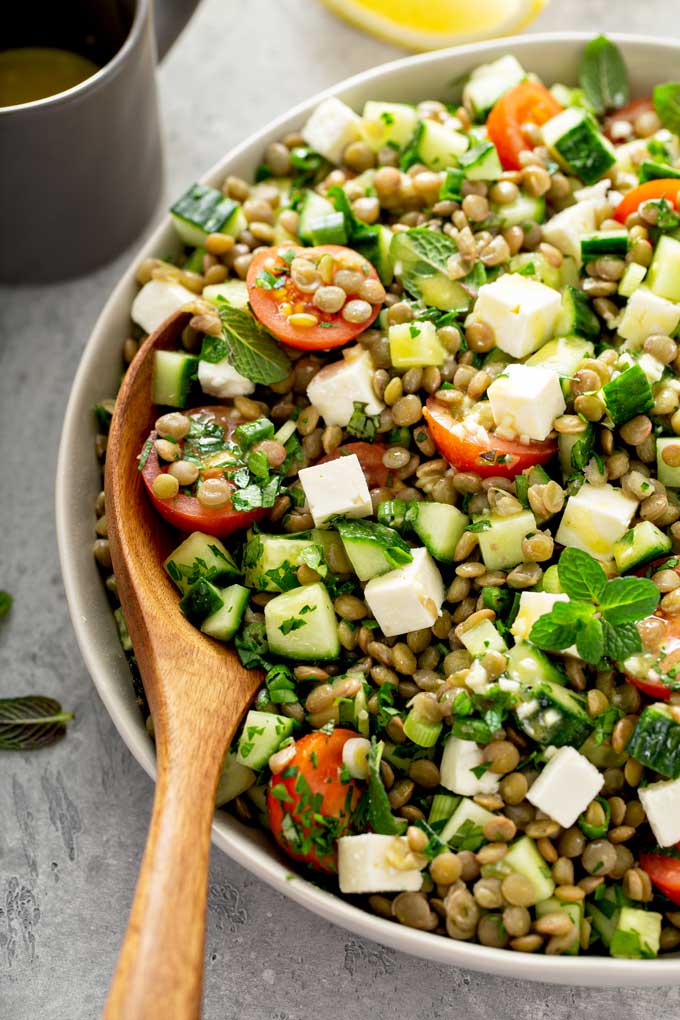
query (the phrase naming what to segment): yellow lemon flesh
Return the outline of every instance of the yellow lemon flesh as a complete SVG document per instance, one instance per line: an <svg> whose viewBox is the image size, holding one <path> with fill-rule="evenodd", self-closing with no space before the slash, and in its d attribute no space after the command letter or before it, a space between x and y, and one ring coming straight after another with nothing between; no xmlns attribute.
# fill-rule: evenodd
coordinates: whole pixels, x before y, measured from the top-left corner
<svg viewBox="0 0 680 1020"><path fill-rule="evenodd" d="M388 42L413 50L430 50L512 33L521 29L539 13L548 0L477 0L476 4L469 0L321 0L329 9L355 26Z"/></svg>

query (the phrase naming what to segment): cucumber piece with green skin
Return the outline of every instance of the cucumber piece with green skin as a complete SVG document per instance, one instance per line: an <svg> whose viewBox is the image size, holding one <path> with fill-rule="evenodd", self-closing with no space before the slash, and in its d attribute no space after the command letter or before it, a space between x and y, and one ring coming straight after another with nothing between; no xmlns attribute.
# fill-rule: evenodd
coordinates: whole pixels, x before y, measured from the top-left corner
<svg viewBox="0 0 680 1020"><path fill-rule="evenodd" d="M312 244L312 227L314 223L335 213L335 209L332 203L312 189L307 189L303 194L299 207L299 216L298 233L300 240L307 244Z"/></svg>
<svg viewBox="0 0 680 1020"><path fill-rule="evenodd" d="M431 825L437 822L448 821L461 800L460 796L449 793L438 793L433 796L428 817L428 824Z"/></svg>
<svg viewBox="0 0 680 1020"><path fill-rule="evenodd" d="M653 258L646 277L647 285L658 296L674 302L680 301L680 242L677 238L662 234L657 243Z"/></svg>
<svg viewBox="0 0 680 1020"><path fill-rule="evenodd" d="M495 626L490 620L484 619L478 624L462 633L460 639L463 645L473 657L483 657L489 650L503 653L507 652L507 645Z"/></svg>
<svg viewBox="0 0 680 1020"><path fill-rule="evenodd" d="M538 530L535 518L531 511L524 510L515 514L504 517L491 513L475 520L476 529L483 562L487 569L492 571L510 569L523 561L522 543L525 538Z"/></svg>
<svg viewBox="0 0 680 1020"><path fill-rule="evenodd" d="M577 955L580 950L580 931L584 913L584 907L582 902L563 902L555 897L551 897L536 904L536 917L540 918L548 914L559 913L566 913L574 926L574 932L572 940L564 951L565 955Z"/></svg>
<svg viewBox="0 0 680 1020"><path fill-rule="evenodd" d="M418 119L415 107L405 104L370 100L365 103L362 114L361 132L368 145L376 152L388 145L400 148L409 142L415 130Z"/></svg>
<svg viewBox="0 0 680 1020"><path fill-rule="evenodd" d="M224 759L218 782L215 799L215 805L219 807L233 800L251 788L254 784L257 777L253 770L237 761L235 752L228 751Z"/></svg>
<svg viewBox="0 0 680 1020"><path fill-rule="evenodd" d="M249 303L249 299L247 285L245 281L233 279L235 280L228 280L222 283L209 285L203 288L202 297L206 300L218 306L223 301L238 309L245 310Z"/></svg>
<svg viewBox="0 0 680 1020"><path fill-rule="evenodd" d="M586 110L570 107L544 124L542 130L544 143L562 166L577 176L587 185L593 184L600 179L615 162L616 158L614 147L600 132L596 121Z"/></svg>
<svg viewBox="0 0 680 1020"><path fill-rule="evenodd" d="M193 383L197 376L198 368L198 358L184 351L156 350L154 354L152 377L152 402L156 404L178 408L186 407Z"/></svg>
<svg viewBox="0 0 680 1020"><path fill-rule="evenodd" d="M644 414L654 406L654 398L651 387L641 366L636 363L623 371L603 386L601 392L607 408L608 413L615 425L621 425L640 414Z"/></svg>
<svg viewBox="0 0 680 1020"><path fill-rule="evenodd" d="M647 275L647 268L637 263L629 263L626 268L618 286L618 294L623 297L629 298L642 283Z"/></svg>
<svg viewBox="0 0 680 1020"><path fill-rule="evenodd" d="M680 488L680 468L667 464L664 458L664 451L668 448L677 448L679 439L675 438L662 438L658 439L656 444L657 464L657 474L660 482L669 488Z"/></svg>
<svg viewBox="0 0 680 1020"><path fill-rule="evenodd" d="M528 223L544 223L546 213L546 205L544 196L535 197L520 193L517 198L506 204L491 203L490 208L493 215L498 219L500 227L504 229L517 225L522 225Z"/></svg>
<svg viewBox="0 0 680 1020"><path fill-rule="evenodd" d="M440 171L452 166L457 166L460 156L467 151L469 144L467 136L436 121L420 121L417 129L416 152L418 160L423 163L431 170Z"/></svg>
<svg viewBox="0 0 680 1020"><path fill-rule="evenodd" d="M321 545L323 549L325 562L329 570L335 573L343 574L352 572L352 566L346 554L342 540L337 531L318 529L312 529L309 533L310 540L317 545Z"/></svg>
<svg viewBox="0 0 680 1020"><path fill-rule="evenodd" d="M655 703L644 708L638 719L626 745L626 752L639 762L669 779L676 779L680 777L680 723L676 722L668 705L664 703Z"/></svg>
<svg viewBox="0 0 680 1020"><path fill-rule="evenodd" d="M236 221L239 204L216 189L200 183L192 185L171 208L170 213L176 230L180 238L187 246L202 246L210 233L231 233Z"/></svg>
<svg viewBox="0 0 680 1020"><path fill-rule="evenodd" d="M648 959L654 958L658 955L663 917L661 913L625 906L620 910L609 947L611 956L622 958L633 959L643 958Z"/></svg>
<svg viewBox="0 0 680 1020"><path fill-rule="evenodd" d="M201 578L211 581L218 586L240 575L240 571L234 559L220 540L213 536L197 531L189 535L164 561L164 568L182 594L186 594L195 583Z"/></svg>
<svg viewBox="0 0 680 1020"><path fill-rule="evenodd" d="M335 659L339 656L340 648L337 630L337 620L331 599L324 585L318 582L288 591L276 596L264 607L266 632L269 648L273 654L302 661Z"/></svg>
<svg viewBox="0 0 680 1020"><path fill-rule="evenodd" d="M532 277L538 281L555 289L560 289L563 282L560 268L552 265L540 252L522 252L513 256L508 265L509 272Z"/></svg>
<svg viewBox="0 0 680 1020"><path fill-rule="evenodd" d="M446 356L446 352L438 336L434 323L426 320L421 322L398 323L389 325L388 330L390 357L393 367L399 370L406 371L411 368L443 366Z"/></svg>
<svg viewBox="0 0 680 1020"><path fill-rule="evenodd" d="M650 160L643 160L639 169L639 179L641 183L657 179L675 179L680 178L680 171L668 164L660 163Z"/></svg>
<svg viewBox="0 0 680 1020"><path fill-rule="evenodd" d="M454 810L440 834L440 838L450 846L454 851L467 850L475 852L486 842L483 831L484 825L496 817L493 813L484 808L468 797L460 797L458 806Z"/></svg>
<svg viewBox="0 0 680 1020"><path fill-rule="evenodd" d="M298 587L297 570L305 562L311 563L316 556L323 561L324 555L321 545L310 541L307 537L301 538L250 532L247 539L244 556L244 581L248 587L267 592L282 592Z"/></svg>
<svg viewBox="0 0 680 1020"><path fill-rule="evenodd" d="M593 928L597 933L605 947L609 947L617 927L620 912L616 892L612 887L604 888L602 893L596 902L589 899L586 904L586 914L591 919Z"/></svg>
<svg viewBox="0 0 680 1020"><path fill-rule="evenodd" d="M488 140L484 140L471 147L459 157L458 166L464 171L466 179L473 181L490 181L497 180L502 174L502 168L495 145Z"/></svg>
<svg viewBox="0 0 680 1020"><path fill-rule="evenodd" d="M511 679L518 681L521 685L544 681L566 687L567 678L562 669L540 650L528 642L520 641L513 646L507 653L507 672Z"/></svg>
<svg viewBox="0 0 680 1020"><path fill-rule="evenodd" d="M184 271L187 271L197 273L201 275L203 274L203 259L207 252L205 248L201 246L195 248L187 258L183 267Z"/></svg>
<svg viewBox="0 0 680 1020"><path fill-rule="evenodd" d="M555 594L562 593L562 589L559 577L558 565L553 564L544 571L542 579L542 590L548 593Z"/></svg>
<svg viewBox="0 0 680 1020"><path fill-rule="evenodd" d="M412 556L408 545L397 531L381 524L359 519L347 519L337 522L337 530L342 540L345 551L355 572L361 581L365 581L412 562Z"/></svg>
<svg viewBox="0 0 680 1020"><path fill-rule="evenodd" d="M507 55L487 65L482 65L473 71L463 90L464 105L470 110L474 119L483 122L494 105L508 90L526 78L526 73L515 57L511 55Z"/></svg>
<svg viewBox="0 0 680 1020"><path fill-rule="evenodd" d="M340 212L334 212L327 215L310 221L309 229L312 245L326 245L331 244L346 245L348 241L344 215Z"/></svg>
<svg viewBox="0 0 680 1020"><path fill-rule="evenodd" d="M558 434L558 454L561 468L565 480L573 477L582 472L594 452L595 440L595 429L589 424L583 432L570 434L562 433Z"/></svg>
<svg viewBox="0 0 680 1020"><path fill-rule="evenodd" d="M550 868L539 852L533 839L525 835L511 845L507 853L500 863L505 874L515 873L520 874L530 880L534 890L533 906L551 897L555 888L555 884L551 876Z"/></svg>
<svg viewBox="0 0 680 1020"><path fill-rule="evenodd" d="M249 589L239 584L235 584L221 590L223 604L221 608L203 620L201 627L201 631L209 636L222 641L228 641L232 639L240 626L249 598Z"/></svg>
<svg viewBox="0 0 680 1020"><path fill-rule="evenodd" d="M262 769L267 763L269 759L279 748L282 742L293 734L294 720L289 718L271 713L254 710L250 710L247 714L237 748L236 761L256 771Z"/></svg>
<svg viewBox="0 0 680 1020"><path fill-rule="evenodd" d="M650 521L642 521L625 533L621 540L614 545L613 554L618 569L621 574L635 569L646 563L658 558L669 552L672 547L672 539Z"/></svg>
<svg viewBox="0 0 680 1020"><path fill-rule="evenodd" d="M205 619L220 610L224 604L224 600L221 591L214 585L202 577L193 585L180 601L180 609L189 621L198 626L202 624Z"/></svg>
<svg viewBox="0 0 680 1020"><path fill-rule="evenodd" d="M595 825L588 821L584 812L578 817L578 824L581 830L588 840L603 838L607 833L609 829L611 818L611 806L608 801L603 797L594 798L603 810L603 820L601 824Z"/></svg>
<svg viewBox="0 0 680 1020"><path fill-rule="evenodd" d="M562 297L562 307L555 326L555 335L559 337L576 335L589 339L597 339L601 331L600 321L590 306L587 295L573 286L567 285L564 289Z"/></svg>
<svg viewBox="0 0 680 1020"><path fill-rule="evenodd" d="M426 305L445 311L467 311L472 299L458 281L451 280L440 266L444 264L452 251L451 242L443 235L439 238L435 232L423 228L392 234L390 253L397 277L407 291L415 297L420 297ZM423 255L424 244L433 249L430 257L426 260Z"/></svg>
<svg viewBox="0 0 680 1020"><path fill-rule="evenodd" d="M553 746L558 747L568 745L579 747L588 737L594 726L594 720L588 715L585 698L561 684L536 677L521 684L520 691L521 701L515 712L519 726L530 738L542 746Z"/></svg>
<svg viewBox="0 0 680 1020"><path fill-rule="evenodd" d="M445 200L462 201L462 186L465 179L465 175L464 171L457 167L447 167L445 178L442 184L439 195L440 200Z"/></svg>
<svg viewBox="0 0 680 1020"><path fill-rule="evenodd" d="M411 503L412 512L409 516L411 526L431 555L440 562L453 563L456 546L469 522L469 518L454 506L435 502Z"/></svg>
<svg viewBox="0 0 680 1020"><path fill-rule="evenodd" d="M629 236L627 230L613 230L611 231L598 231L582 235L580 241L581 258L584 263L592 259L596 259L602 256L610 255L623 257L627 254L629 246Z"/></svg>
<svg viewBox="0 0 680 1020"><path fill-rule="evenodd" d="M583 360L594 357L594 343L579 336L561 336L550 341L529 357L525 363L531 366L537 366L553 370L559 375L563 393L568 394L571 388L571 381Z"/></svg>

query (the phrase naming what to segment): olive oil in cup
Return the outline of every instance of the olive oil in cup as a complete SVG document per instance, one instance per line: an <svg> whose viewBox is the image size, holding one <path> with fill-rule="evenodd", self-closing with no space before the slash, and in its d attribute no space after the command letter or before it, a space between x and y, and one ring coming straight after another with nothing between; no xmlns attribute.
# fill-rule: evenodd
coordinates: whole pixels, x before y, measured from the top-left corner
<svg viewBox="0 0 680 1020"><path fill-rule="evenodd" d="M27 47L0 50L0 107L8 107L32 102L62 93L88 79L99 70L99 66L91 60L77 53L54 47Z"/></svg>

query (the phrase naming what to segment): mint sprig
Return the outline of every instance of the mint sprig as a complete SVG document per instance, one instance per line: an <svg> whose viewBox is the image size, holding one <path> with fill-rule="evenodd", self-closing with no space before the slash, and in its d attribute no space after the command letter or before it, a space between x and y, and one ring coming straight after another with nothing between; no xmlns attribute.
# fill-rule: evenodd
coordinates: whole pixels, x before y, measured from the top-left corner
<svg viewBox="0 0 680 1020"><path fill-rule="evenodd" d="M241 374L255 383L267 385L281 381L286 378L292 368L289 358L274 338L252 315L225 302L219 304L219 316L223 328L224 356L228 357L231 365Z"/></svg>
<svg viewBox="0 0 680 1020"><path fill-rule="evenodd" d="M634 577L621 577L608 580L602 566L592 557L580 549L568 548L562 552L558 566L559 585L570 600L557 602L549 613L543 615L533 624L529 639L540 648L549 651L561 651L575 644L579 655L587 662L595 664L606 658L618 662L642 650L642 645L636 622L654 613L659 603L660 592L650 579Z"/></svg>

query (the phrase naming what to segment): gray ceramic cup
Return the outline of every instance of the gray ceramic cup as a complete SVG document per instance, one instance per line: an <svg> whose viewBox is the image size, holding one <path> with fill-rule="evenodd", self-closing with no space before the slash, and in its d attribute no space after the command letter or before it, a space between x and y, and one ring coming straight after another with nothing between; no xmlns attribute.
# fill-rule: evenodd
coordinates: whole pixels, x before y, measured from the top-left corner
<svg viewBox="0 0 680 1020"><path fill-rule="evenodd" d="M13 6L12 16L3 25L3 46L55 46L81 52L101 67L95 75L64 93L19 106L0 108L0 281L7 283L34 283L67 278L87 272L115 256L138 236L156 209L162 186L162 151L155 73L157 53L150 0L37 0ZM194 8L198 0L166 0L160 15L163 45L167 48Z"/></svg>

